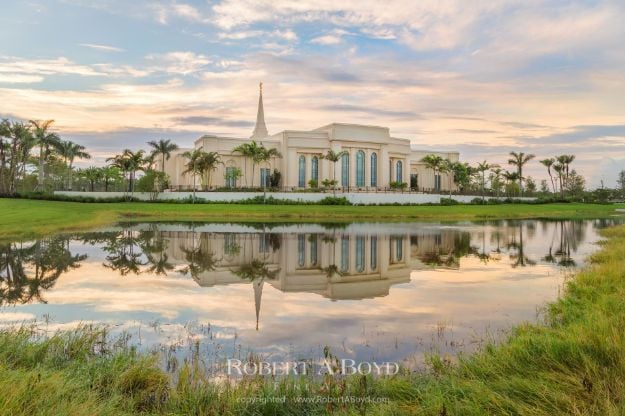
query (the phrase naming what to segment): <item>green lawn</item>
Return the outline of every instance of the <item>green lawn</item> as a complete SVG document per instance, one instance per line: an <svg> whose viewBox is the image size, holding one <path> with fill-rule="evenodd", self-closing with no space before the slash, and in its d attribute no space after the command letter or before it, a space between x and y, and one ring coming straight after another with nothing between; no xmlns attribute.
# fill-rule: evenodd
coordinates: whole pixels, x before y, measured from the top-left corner
<svg viewBox="0 0 625 416"><path fill-rule="evenodd" d="M421 373L404 373L392 377L375 379L353 376L345 378L328 376L321 382L291 378L277 382L270 378L254 378L231 386L207 380L200 369L183 364L171 385L167 375L157 368L153 359L127 348L115 351L102 350L102 340L107 331L87 327L77 331L60 333L51 338L33 340L30 330L0 329L0 413L14 415L127 415L134 414L177 415L535 415L625 415L625 225L602 231L608 239L599 252L592 256L591 263L570 282L562 298L547 308L545 325L521 325L515 328L507 340L496 346L490 346L453 364L444 357L432 356L426 369ZM321 401L329 398L386 398L389 402L381 404L361 404L347 402L330 405ZM302 397L313 398L303 403Z"/></svg>
<svg viewBox="0 0 625 416"><path fill-rule="evenodd" d="M527 218L599 218L613 216L616 208L625 208L625 204L615 205L576 204L554 204L536 205L522 204L477 206L473 205L443 206L351 206L206 204L126 203L84 203L11 199L0 199L0 239L31 237L61 231L71 231L99 226L120 221L264 221L368 221L429 220L438 221Z"/></svg>

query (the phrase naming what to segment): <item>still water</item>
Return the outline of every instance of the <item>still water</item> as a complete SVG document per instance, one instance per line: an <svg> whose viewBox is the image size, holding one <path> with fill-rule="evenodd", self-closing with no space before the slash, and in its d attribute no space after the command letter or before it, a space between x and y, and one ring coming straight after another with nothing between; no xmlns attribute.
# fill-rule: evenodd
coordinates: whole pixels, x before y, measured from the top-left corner
<svg viewBox="0 0 625 416"><path fill-rule="evenodd" d="M230 357L246 358L251 354L275 361L311 359L319 356L326 345L336 356L362 361L394 361L410 367L420 364L424 353L435 351L451 355L475 350L486 341L500 339L511 326L522 321L539 322L541 307L560 296L564 282L597 246L599 228L613 224L613 220L563 221L528 221L465 223L243 224L126 224L84 233L0 245L0 326L34 322L40 331L52 332L86 323L108 324L113 334L128 336L130 343L146 350L160 350L165 363L192 351L208 365Z"/></svg>

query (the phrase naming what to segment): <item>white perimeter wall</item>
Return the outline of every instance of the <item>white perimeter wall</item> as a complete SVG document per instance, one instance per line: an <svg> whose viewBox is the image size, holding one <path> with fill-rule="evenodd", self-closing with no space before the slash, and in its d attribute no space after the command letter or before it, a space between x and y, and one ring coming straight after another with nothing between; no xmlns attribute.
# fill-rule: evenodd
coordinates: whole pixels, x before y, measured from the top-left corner
<svg viewBox="0 0 625 416"><path fill-rule="evenodd" d="M343 193L337 192L336 197L346 197L352 204L412 204L439 203L441 198L449 198L449 195L439 194L397 193L390 192L386 193ZM227 202L244 200L264 195L258 192L196 192L196 198L219 202ZM331 192L325 193L268 192L266 196L279 199L308 202L316 202L333 195ZM74 197L113 198L126 196L123 192L91 192L69 191L56 191L55 195L64 195ZM177 200L190 198L193 194L192 192L164 192L157 195L158 200ZM469 202L479 196L463 195L452 195L451 198L460 202ZM138 199L145 200L151 199L149 193L135 192L133 196ZM513 198L519 200L531 201L536 198Z"/></svg>

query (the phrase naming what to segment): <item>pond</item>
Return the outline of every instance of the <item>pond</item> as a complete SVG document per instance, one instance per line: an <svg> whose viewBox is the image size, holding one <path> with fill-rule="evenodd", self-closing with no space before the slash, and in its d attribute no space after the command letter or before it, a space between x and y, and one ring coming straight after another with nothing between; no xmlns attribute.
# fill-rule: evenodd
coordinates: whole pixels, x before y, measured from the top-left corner
<svg viewBox="0 0 625 416"><path fill-rule="evenodd" d="M229 357L247 358L251 355L274 361L315 359L327 347L338 357L362 361L392 361L411 368L420 364L425 353L433 351L453 355L474 350L487 341L499 340L514 323L539 321L541 308L561 295L564 282L596 247L599 229L614 224L616 220L557 221L509 220L475 223L229 224L167 223L124 224L84 233L0 244L0 324L5 326L29 323L48 333L86 323L106 324L114 334L144 350L160 350L163 364L170 368L191 353L209 368Z"/></svg>

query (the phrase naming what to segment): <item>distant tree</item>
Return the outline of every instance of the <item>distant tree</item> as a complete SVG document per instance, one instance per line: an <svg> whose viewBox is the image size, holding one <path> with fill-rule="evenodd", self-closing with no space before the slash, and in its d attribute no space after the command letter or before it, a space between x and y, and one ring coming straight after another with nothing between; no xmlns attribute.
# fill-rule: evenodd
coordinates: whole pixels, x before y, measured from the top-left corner
<svg viewBox="0 0 625 416"><path fill-rule="evenodd" d="M161 159L161 171L164 173L165 161L170 159L172 152L178 149L178 145L177 145L169 140L162 140L157 141L149 141L148 144L152 149L152 155L156 156L160 155Z"/></svg>
<svg viewBox="0 0 625 416"><path fill-rule="evenodd" d="M421 159L422 162L425 163L427 169L433 170L435 180L435 184L434 188L438 191L436 184L436 178L442 171L446 170L448 166L444 159L438 155L430 154Z"/></svg>
<svg viewBox="0 0 625 416"><path fill-rule="evenodd" d="M537 189L537 186L535 180L530 176L529 175L526 179L526 185L525 189L527 193L529 196L533 196Z"/></svg>
<svg viewBox="0 0 625 416"><path fill-rule="evenodd" d="M71 192L72 188L72 172L74 160L77 158L80 159L90 159L91 155L85 151L85 147L77 144L71 141L61 141L58 146L59 151L60 155L64 158L65 163L67 166L67 187Z"/></svg>
<svg viewBox="0 0 625 416"><path fill-rule="evenodd" d="M551 168L554 164L556 159L552 158L547 158L540 161L540 163L546 167L549 175L553 190L554 194L556 191L556 189L553 177L551 170Z"/></svg>
<svg viewBox="0 0 625 416"><path fill-rule="evenodd" d="M50 132L50 129L55 120L30 120L30 122L33 127L33 134L39 147L39 160L38 183L37 188L43 191L46 174L45 176L45 163L49 160L52 150L58 148L60 141L60 137L55 133Z"/></svg>
<svg viewBox="0 0 625 416"><path fill-rule="evenodd" d="M333 168L332 170L333 174L332 185L334 196L336 193L336 186L338 182L336 180L336 163L341 160L342 157L349 153L346 151L336 151L329 149L323 158L327 160L333 164Z"/></svg>
<svg viewBox="0 0 625 416"><path fill-rule="evenodd" d="M564 176L565 168L563 164L559 163L555 163L552 167L553 170L557 173L559 185L560 194L561 198L564 198Z"/></svg>
<svg viewBox="0 0 625 416"><path fill-rule="evenodd" d="M526 154L522 152L517 152L519 153L513 151L509 153L511 157L508 161L508 164L513 165L517 167L517 173L519 182L519 186L522 197L523 195L523 168L525 164L526 164L536 156L532 154Z"/></svg>
<svg viewBox="0 0 625 416"><path fill-rule="evenodd" d="M485 190L486 172L496 167L498 167L498 165L488 163L485 159L483 162L478 163L477 167L475 168L476 172L480 173L481 175L481 184L480 182L482 201L485 197L484 192Z"/></svg>
<svg viewBox="0 0 625 416"><path fill-rule="evenodd" d="M585 188L585 178L578 174L574 169L569 172L568 177L566 181L566 192L572 196L579 197L583 195Z"/></svg>
<svg viewBox="0 0 625 416"><path fill-rule="evenodd" d="M501 190L504 184L503 181L503 174L504 170L498 166L491 169L491 173L489 177L491 185L491 189L495 192L497 197L500 197Z"/></svg>
<svg viewBox="0 0 625 416"><path fill-rule="evenodd" d="M621 198L625 198L625 170L621 170L618 176L617 181Z"/></svg>
<svg viewBox="0 0 625 416"><path fill-rule="evenodd" d="M102 169L92 166L85 169L79 170L78 174L82 178L88 181L90 185L90 191L93 192L95 191L95 185L102 177Z"/></svg>
<svg viewBox="0 0 625 416"><path fill-rule="evenodd" d="M544 194L546 194L550 193L550 189L548 184L546 180L542 179L540 185L540 192Z"/></svg>

